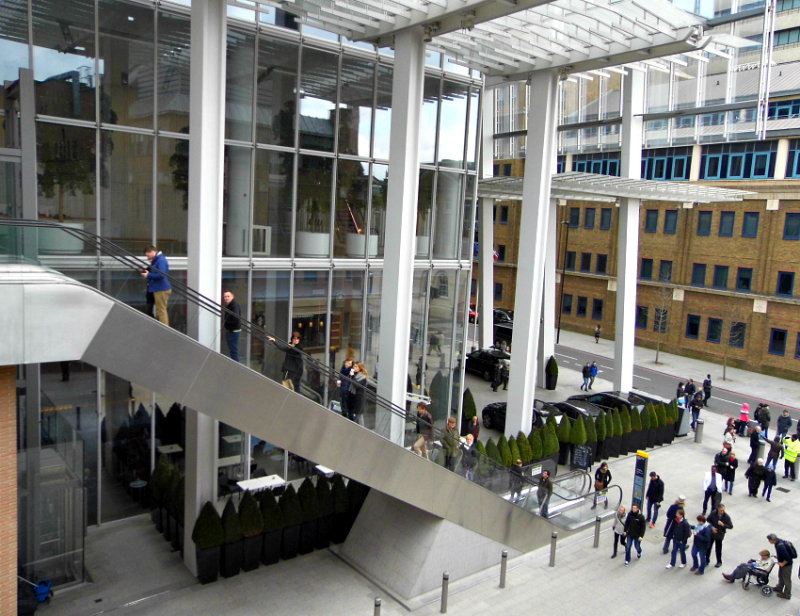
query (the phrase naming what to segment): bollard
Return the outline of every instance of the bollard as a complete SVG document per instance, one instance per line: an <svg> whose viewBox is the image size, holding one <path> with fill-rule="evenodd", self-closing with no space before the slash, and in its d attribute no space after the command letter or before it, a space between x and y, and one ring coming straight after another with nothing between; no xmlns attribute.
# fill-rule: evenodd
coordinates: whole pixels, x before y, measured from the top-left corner
<svg viewBox="0 0 800 616"><path fill-rule="evenodd" d="M698 443L702 443L704 420L698 419L696 423L695 430L695 435L694 442Z"/></svg>
<svg viewBox="0 0 800 616"><path fill-rule="evenodd" d="M759 444L757 458L760 458L766 461L767 456L766 455L766 445L767 445L766 441L760 439Z"/></svg>
<svg viewBox="0 0 800 616"><path fill-rule="evenodd" d="M549 567L554 567L555 565L556 546L558 533L554 531L551 534L550 557Z"/></svg>
<svg viewBox="0 0 800 616"><path fill-rule="evenodd" d="M595 521L594 538L594 542L593 547L598 549L599 545L600 535L601 521L601 517L596 515Z"/></svg>
<svg viewBox="0 0 800 616"><path fill-rule="evenodd" d="M442 589L441 600L440 613L447 613L447 600L448 596L449 576L449 572L444 572L442 582Z"/></svg>
<svg viewBox="0 0 800 616"><path fill-rule="evenodd" d="M381 610L381 599L380 597L376 597L374 601L374 611L373 616L380 616Z"/></svg>
<svg viewBox="0 0 800 616"><path fill-rule="evenodd" d="M501 556L500 581L500 588L505 588L506 582L507 562L508 552L505 550L503 550Z"/></svg>

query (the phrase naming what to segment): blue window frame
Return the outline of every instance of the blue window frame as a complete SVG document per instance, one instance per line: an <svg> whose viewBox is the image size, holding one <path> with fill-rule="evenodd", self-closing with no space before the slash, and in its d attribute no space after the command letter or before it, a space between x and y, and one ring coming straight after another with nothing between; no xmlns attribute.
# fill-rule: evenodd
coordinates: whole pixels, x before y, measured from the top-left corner
<svg viewBox="0 0 800 616"><path fill-rule="evenodd" d="M735 321L731 323L729 334L729 345L734 347L743 348L745 344L746 336L746 323Z"/></svg>
<svg viewBox="0 0 800 616"><path fill-rule="evenodd" d="M795 358L800 358L800 333L798 333L797 337L795 353Z"/></svg>
<svg viewBox="0 0 800 616"><path fill-rule="evenodd" d="M783 239L788 240L796 240L800 239L800 213L786 213L785 220Z"/></svg>
<svg viewBox="0 0 800 616"><path fill-rule="evenodd" d="M668 159L665 157L658 157L653 159L652 163L653 167L652 175L652 179L657 180L664 180L668 177L667 173L668 163Z"/></svg>
<svg viewBox="0 0 800 616"><path fill-rule="evenodd" d="M612 159L608 161L607 168L607 174L611 176L619 176L619 159Z"/></svg>
<svg viewBox="0 0 800 616"><path fill-rule="evenodd" d="M580 208L576 207L571 207L569 211L569 226L572 228L578 228L580 221Z"/></svg>
<svg viewBox="0 0 800 616"><path fill-rule="evenodd" d="M609 230L611 226L611 222L612 212L611 208L601 208L600 229L603 230Z"/></svg>
<svg viewBox="0 0 800 616"><path fill-rule="evenodd" d="M733 234L735 219L735 212L731 211L724 211L720 213L719 230L719 236L724 237L731 237Z"/></svg>
<svg viewBox="0 0 800 616"><path fill-rule="evenodd" d="M672 260L661 260L659 270L659 281L666 282L670 282L671 280L673 264Z"/></svg>
<svg viewBox="0 0 800 616"><path fill-rule="evenodd" d="M785 353L788 331L784 329L771 328L771 332L769 346L769 353L783 356Z"/></svg>
<svg viewBox="0 0 800 616"><path fill-rule="evenodd" d="M693 263L692 275L691 284L695 286L705 287L706 270L707 268L706 264L700 263Z"/></svg>
<svg viewBox="0 0 800 616"><path fill-rule="evenodd" d="M581 252L581 260L580 271L585 272L591 272L591 258L592 254L588 252Z"/></svg>
<svg viewBox="0 0 800 616"><path fill-rule="evenodd" d="M697 339L699 335L700 322L701 318L699 315L687 314L687 320L685 336L688 338Z"/></svg>
<svg viewBox="0 0 800 616"><path fill-rule="evenodd" d="M713 283L713 287L719 289L726 289L728 280L729 268L728 266L720 265L716 265L714 269Z"/></svg>
<svg viewBox="0 0 800 616"><path fill-rule="evenodd" d="M636 319L635 324L636 328L643 329L647 329L648 315L649 309L645 306L641 306L637 305L636 310Z"/></svg>
<svg viewBox="0 0 800 616"><path fill-rule="evenodd" d="M596 209L588 207L584 212L584 229L593 229L595 225L595 221Z"/></svg>
<svg viewBox="0 0 800 616"><path fill-rule="evenodd" d="M776 295L784 297L792 297L793 293L794 276L794 272L779 271L778 275L776 291Z"/></svg>
<svg viewBox="0 0 800 616"><path fill-rule="evenodd" d="M509 215L509 207L507 206L501 206L500 211L500 224L508 225Z"/></svg>
<svg viewBox="0 0 800 616"><path fill-rule="evenodd" d="M646 211L645 222L645 232L651 233L655 233L657 231L658 221L658 217L659 211L656 209L649 209Z"/></svg>
<svg viewBox="0 0 800 616"><path fill-rule="evenodd" d="M708 320L706 341L710 342L719 343L721 342L722 320L718 318L709 318Z"/></svg>
<svg viewBox="0 0 800 616"><path fill-rule="evenodd" d="M688 156L676 156L673 160L673 164L672 179L675 180L688 179L690 167Z"/></svg>
<svg viewBox="0 0 800 616"><path fill-rule="evenodd" d="M573 298L572 294L564 294L562 304L562 313L567 314L572 314L572 308Z"/></svg>
<svg viewBox="0 0 800 616"><path fill-rule="evenodd" d="M653 259L647 258L642 258L641 262L640 273L640 279L645 280L652 280Z"/></svg>
<svg viewBox="0 0 800 616"><path fill-rule="evenodd" d="M568 251L566 254L566 259L565 268L568 270L575 271L576 255L576 251Z"/></svg>
<svg viewBox="0 0 800 616"><path fill-rule="evenodd" d="M772 158L772 152L762 153L757 152L753 154L751 168L750 177L756 179L766 179L770 177L769 169Z"/></svg>
<svg viewBox="0 0 800 616"><path fill-rule="evenodd" d="M741 179L745 177L744 169L745 165L745 153L737 153L735 154L730 154L728 158L728 163L727 178L732 179Z"/></svg>
<svg viewBox="0 0 800 616"><path fill-rule="evenodd" d="M677 226L678 210L665 210L664 225L663 229L665 234L675 234L676 232Z"/></svg>
<svg viewBox="0 0 800 616"><path fill-rule="evenodd" d="M722 154L711 154L706 156L704 179L720 179L722 171Z"/></svg>
<svg viewBox="0 0 800 616"><path fill-rule="evenodd" d="M705 236L710 235L711 224L712 220L712 211L698 211L697 235Z"/></svg>
<svg viewBox="0 0 800 616"><path fill-rule="evenodd" d="M749 292L752 290L752 275L753 271L752 268L745 268L741 267L737 270L736 291Z"/></svg>
<svg viewBox="0 0 800 616"><path fill-rule="evenodd" d="M597 320L602 320L603 312L603 303L604 303L602 299L593 299L592 308L592 319Z"/></svg>
<svg viewBox="0 0 800 616"><path fill-rule="evenodd" d="M597 254L596 259L595 272L599 274L607 274L607 254Z"/></svg>
<svg viewBox="0 0 800 616"><path fill-rule="evenodd" d="M759 224L759 212L745 212L743 218L742 237L751 238L757 237Z"/></svg>
<svg viewBox="0 0 800 616"><path fill-rule="evenodd" d="M577 301L577 308L576 315L579 317L585 317L587 313L587 298L583 296L578 296Z"/></svg>

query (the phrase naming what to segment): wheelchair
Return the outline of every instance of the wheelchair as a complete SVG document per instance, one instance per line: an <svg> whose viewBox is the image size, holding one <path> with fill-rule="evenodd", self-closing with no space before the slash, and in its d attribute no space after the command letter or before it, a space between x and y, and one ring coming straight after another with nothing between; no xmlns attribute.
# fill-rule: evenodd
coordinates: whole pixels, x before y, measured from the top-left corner
<svg viewBox="0 0 800 616"><path fill-rule="evenodd" d="M770 596L772 594L773 590L769 582L770 573L775 566L774 561L768 569L750 568L742 580L742 586L744 590L749 590L750 586L753 584L760 588L761 594L766 597Z"/></svg>

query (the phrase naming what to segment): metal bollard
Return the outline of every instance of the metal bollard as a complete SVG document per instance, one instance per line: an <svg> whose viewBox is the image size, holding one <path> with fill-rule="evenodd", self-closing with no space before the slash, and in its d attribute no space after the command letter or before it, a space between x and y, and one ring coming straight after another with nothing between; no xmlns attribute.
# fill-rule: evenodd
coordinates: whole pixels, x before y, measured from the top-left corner
<svg viewBox="0 0 800 616"><path fill-rule="evenodd" d="M698 419L696 423L695 430L695 436L694 441L697 443L702 443L704 420Z"/></svg>
<svg viewBox="0 0 800 616"><path fill-rule="evenodd" d="M593 547L598 549L599 545L600 535L601 521L601 517L596 515L595 521L594 538L594 542Z"/></svg>
<svg viewBox="0 0 800 616"><path fill-rule="evenodd" d="M762 440L759 443L757 458L760 458L766 461L766 445L767 445L766 441Z"/></svg>
<svg viewBox="0 0 800 616"><path fill-rule="evenodd" d="M380 597L376 597L374 601L374 609L373 616L380 616L381 610L381 599Z"/></svg>
<svg viewBox="0 0 800 616"><path fill-rule="evenodd" d="M500 581L499 588L505 588L506 582L507 563L508 553L506 550L503 550L501 556Z"/></svg>
<svg viewBox="0 0 800 616"><path fill-rule="evenodd" d="M549 567L555 567L556 546L558 534L555 530L551 534L550 556Z"/></svg>
<svg viewBox="0 0 800 616"><path fill-rule="evenodd" d="M449 572L444 572L442 582L442 589L440 611L441 614L447 613L447 600L448 596L449 576Z"/></svg>

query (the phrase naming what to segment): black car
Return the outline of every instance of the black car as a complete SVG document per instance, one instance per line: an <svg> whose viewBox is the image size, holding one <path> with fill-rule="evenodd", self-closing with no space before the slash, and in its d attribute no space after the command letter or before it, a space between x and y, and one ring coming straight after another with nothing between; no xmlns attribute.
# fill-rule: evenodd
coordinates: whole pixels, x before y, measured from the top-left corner
<svg viewBox="0 0 800 616"><path fill-rule="evenodd" d="M556 408L560 412L574 421L579 415L585 419L596 418L604 409L597 405L585 400L571 400L561 402L547 403L552 407Z"/></svg>
<svg viewBox="0 0 800 616"><path fill-rule="evenodd" d="M497 430L501 432L505 432L507 402L501 401L488 404L483 409L481 413L484 428ZM543 402L540 400L534 400L534 404L532 420L532 427L541 427L547 419L550 412L559 412L549 407L549 403Z"/></svg>
<svg viewBox="0 0 800 616"><path fill-rule="evenodd" d="M504 309L493 309L493 321L495 324L500 323L513 323L513 317L510 312Z"/></svg>
<svg viewBox="0 0 800 616"><path fill-rule="evenodd" d="M608 392L601 392L590 394L582 394L570 396L567 401L587 401L604 409L604 410L626 408L630 411L633 410L641 410L649 402L657 403L669 401L660 397L635 391L628 392L614 391Z"/></svg>
<svg viewBox="0 0 800 616"><path fill-rule="evenodd" d="M465 367L466 371L480 376L485 380L490 381L494 378L495 368L498 362L502 360L510 359L510 353L494 348L483 350L477 350L472 352L467 355Z"/></svg>

